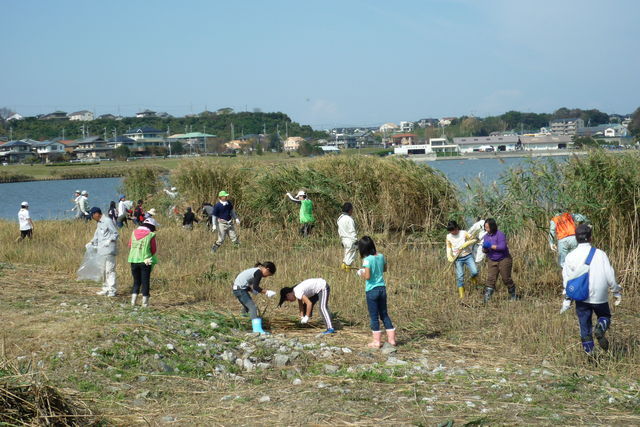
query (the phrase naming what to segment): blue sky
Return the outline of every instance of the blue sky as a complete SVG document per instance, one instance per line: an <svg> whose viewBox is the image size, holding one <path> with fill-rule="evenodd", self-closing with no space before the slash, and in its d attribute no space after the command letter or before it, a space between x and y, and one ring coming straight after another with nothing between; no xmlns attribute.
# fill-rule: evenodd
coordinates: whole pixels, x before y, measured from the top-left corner
<svg viewBox="0 0 640 427"><path fill-rule="evenodd" d="M283 111L296 121L323 128L339 125L375 125L383 122L447 116L499 114L512 109L535 112L550 112L560 107L597 108L607 112L630 113L640 105L640 2L636 0L435 0L395 1L357 0L291 1L287 0L221 1L137 1L3 0L2 5L3 64L0 68L0 103L28 116L60 109L69 112L83 109L128 115L145 108L181 115L230 106L237 110Z"/></svg>

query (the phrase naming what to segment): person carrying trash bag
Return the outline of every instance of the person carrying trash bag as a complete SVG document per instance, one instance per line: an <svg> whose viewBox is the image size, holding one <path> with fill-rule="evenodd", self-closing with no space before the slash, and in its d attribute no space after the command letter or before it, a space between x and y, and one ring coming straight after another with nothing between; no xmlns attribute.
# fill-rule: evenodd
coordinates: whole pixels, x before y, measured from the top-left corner
<svg viewBox="0 0 640 427"><path fill-rule="evenodd" d="M341 269L348 271L354 268L352 265L355 259L357 251L357 231L355 222L352 216L353 210L353 205L349 202L345 202L342 208L342 213L337 220L338 232L344 251L344 257L341 265Z"/></svg>
<svg viewBox="0 0 640 427"><path fill-rule="evenodd" d="M486 254L488 259L487 264L487 273L486 286L484 294L484 302L488 303L494 292L498 276L502 278L503 283L507 286L511 302L521 299L516 293L516 287L511 277L512 269L512 258L508 246L505 234L499 230L496 221L492 217L485 220L485 228L486 234L483 241L483 250Z"/></svg>
<svg viewBox="0 0 640 427"><path fill-rule="evenodd" d="M587 218L583 215L575 213L573 214L567 212L559 213L551 219L548 237L550 248L553 252L558 252L558 263L561 268L563 267L567 254L574 250L578 245L575 234L577 225L581 223L588 223Z"/></svg>
<svg viewBox="0 0 640 427"><path fill-rule="evenodd" d="M483 242L486 231L484 227L485 220L479 217L476 222L466 231L477 240L476 244L473 246L473 250L474 260L477 267L486 257L482 247Z"/></svg>
<svg viewBox="0 0 640 427"><path fill-rule="evenodd" d="M312 278L303 281L294 287L285 287L280 290L280 300L278 306L279 308L285 301L292 302L297 300L300 312L300 324L307 324L312 315L313 308L317 302L320 302L320 311L327 329L321 334L333 334L336 332L333 326L331 318L331 314L328 307L328 302L330 294L330 287L324 279L320 278Z"/></svg>
<svg viewBox="0 0 640 427"><path fill-rule="evenodd" d="M149 307L150 289L150 275L155 264L157 264L157 245L155 232L158 225L154 218L148 218L142 222L139 227L133 230L129 244L130 249L128 259L131 266L131 270L133 281L131 296L131 306L135 305L139 293L142 293L142 307Z"/></svg>
<svg viewBox="0 0 640 427"><path fill-rule="evenodd" d="M92 207L89 211L90 217L98 223L92 240L86 245L88 250L91 247L95 248L95 253L104 272L104 281L101 290L97 292L97 295L105 295L109 297L115 297L117 289L116 284L116 266L117 242L119 234L115 225L111 219L103 215L101 209L97 207Z"/></svg>
<svg viewBox="0 0 640 427"><path fill-rule="evenodd" d="M276 295L276 292L271 290L265 290L260 287L260 283L263 278L273 276L276 272L276 265L272 262L257 262L254 267L245 270L238 274L235 279L232 288L233 293L243 307L243 313L249 313L252 323L252 332L262 334L266 333L262 327L262 320L258 315L258 310L249 292L257 294L261 293L270 298Z"/></svg>
<svg viewBox="0 0 640 427"><path fill-rule="evenodd" d="M466 230L461 230L457 222L452 220L448 222L447 229L448 233L446 237L446 249L448 261L454 263L456 275L456 284L459 292L459 296L462 300L465 296L464 279L464 267L466 266L470 273L472 283L477 283L478 270L472 252L472 247L477 241Z"/></svg>
<svg viewBox="0 0 640 427"><path fill-rule="evenodd" d="M573 299L580 329L581 342L585 353L592 354L594 347L594 335L603 350L608 350L609 343L605 335L611 324L611 314L608 302L608 292L611 291L616 299L614 305L619 305L622 299L621 288L616 281L615 273L605 252L596 248L591 245L592 231L590 226L586 224L580 224L576 229L577 248L570 252L565 259L563 270L563 293L565 297L560 313L563 313L569 309ZM594 313L598 317L594 330L592 326L592 317Z"/></svg>
<svg viewBox="0 0 640 427"><path fill-rule="evenodd" d="M218 231L218 237L211 250L211 251L215 253L223 243L227 235L228 235L236 246L240 243L236 232L234 223L238 225L240 224L240 220L234 209L232 202L228 200L229 193L223 190L218 193L219 201L214 205L213 210L212 227L213 231Z"/></svg>
<svg viewBox="0 0 640 427"><path fill-rule="evenodd" d="M308 237L314 227L315 219L313 215L313 203L308 197L305 191L301 190L296 194L296 197L293 197L291 193L287 192L286 194L292 202L300 204L300 208L299 219L301 226L299 233L304 237Z"/></svg>

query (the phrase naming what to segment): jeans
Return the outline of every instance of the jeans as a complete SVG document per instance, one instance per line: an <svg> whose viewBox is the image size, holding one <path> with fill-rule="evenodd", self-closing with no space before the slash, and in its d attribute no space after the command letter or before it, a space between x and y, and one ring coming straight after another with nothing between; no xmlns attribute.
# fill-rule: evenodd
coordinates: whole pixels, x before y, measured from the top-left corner
<svg viewBox="0 0 640 427"><path fill-rule="evenodd" d="M132 294L137 294L141 293L145 297L150 297L150 277L152 266L149 266L144 263L131 263L131 270L133 278L133 283Z"/></svg>
<svg viewBox="0 0 640 427"><path fill-rule="evenodd" d="M378 286L366 292L366 298L368 310L370 318L370 327L373 332L380 332L380 324L379 320L381 319L384 325L386 330L393 330L394 328L387 311L387 297L386 286Z"/></svg>
<svg viewBox="0 0 640 427"><path fill-rule="evenodd" d="M470 254L462 257L458 257L455 261L455 269L456 273L457 287L464 287L464 266L466 265L469 270L472 278L473 277L477 276L478 272L477 267L472 254Z"/></svg>
<svg viewBox="0 0 640 427"><path fill-rule="evenodd" d="M234 289L233 293L241 304L245 312L248 312L252 320L258 318L257 307L249 294L248 289Z"/></svg>
<svg viewBox="0 0 640 427"><path fill-rule="evenodd" d="M576 248L578 244L575 236L569 236L560 240L557 245L558 253L558 260L560 267L564 266L565 259L569 252L570 252Z"/></svg>
<svg viewBox="0 0 640 427"><path fill-rule="evenodd" d="M592 339L592 316L594 312L597 317L597 322L601 324L602 328L606 331L610 325L611 321L611 313L608 303L595 304L587 303L580 301L575 301L576 314L578 318L580 329L580 336L584 339Z"/></svg>

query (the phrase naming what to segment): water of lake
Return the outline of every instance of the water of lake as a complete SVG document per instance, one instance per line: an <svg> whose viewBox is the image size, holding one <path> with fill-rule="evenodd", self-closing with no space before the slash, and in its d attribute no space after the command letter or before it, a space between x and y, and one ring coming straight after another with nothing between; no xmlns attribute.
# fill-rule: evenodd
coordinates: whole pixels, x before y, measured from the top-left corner
<svg viewBox="0 0 640 427"><path fill-rule="evenodd" d="M89 206L99 206L105 213L110 201L117 200L122 178L103 178L94 179L46 181L0 184L0 218L17 220L17 213L21 202L27 200L30 204L31 214L34 220L72 218L73 214L67 211L73 207L73 190L87 190L89 194ZM461 185L465 179L469 180L478 177L481 181L489 184L497 179L508 168L526 163L526 158L509 158L499 159L462 159L433 161L427 163L432 167L441 171L456 185Z"/></svg>

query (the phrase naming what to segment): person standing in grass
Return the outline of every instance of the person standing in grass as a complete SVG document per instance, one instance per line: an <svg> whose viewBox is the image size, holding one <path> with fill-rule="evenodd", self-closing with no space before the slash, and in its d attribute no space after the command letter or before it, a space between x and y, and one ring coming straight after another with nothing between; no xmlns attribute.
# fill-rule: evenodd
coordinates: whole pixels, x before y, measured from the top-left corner
<svg viewBox="0 0 640 427"><path fill-rule="evenodd" d="M270 298L276 295L276 292L269 290L265 290L260 287L260 283L263 278L270 277L276 273L276 265L272 262L266 262L262 263L258 262L254 267L245 270L238 274L235 279L232 288L233 293L243 307L244 313L249 313L252 323L252 329L254 333L266 334L262 327L262 320L259 316L257 307L249 292L257 294L261 293Z"/></svg>
<svg viewBox="0 0 640 427"><path fill-rule="evenodd" d="M75 219L81 219L82 217L82 212L80 211L79 204L79 200L81 196L81 191L79 190L75 190L74 195L73 201L74 205L72 209L69 211L74 212L75 210Z"/></svg>
<svg viewBox="0 0 640 427"><path fill-rule="evenodd" d="M131 296L131 305L134 306L139 293L142 293L142 307L149 307L150 289L150 275L155 264L157 264L157 259L156 255L157 251L156 234L157 222L152 217L144 220L140 226L133 230L129 244L130 249L128 259L130 264L133 281Z"/></svg>
<svg viewBox="0 0 640 427"><path fill-rule="evenodd" d="M182 222L183 228L192 231L194 222L197 223L199 222L195 215L192 211L192 207L187 207L185 213L183 217L183 224Z"/></svg>
<svg viewBox="0 0 640 427"><path fill-rule="evenodd" d="M387 270L387 264L384 255L377 252L374 241L368 236L364 236L358 242L358 250L363 261L361 269L357 272L360 277L366 280L365 292L367 305L370 318L370 325L372 332L373 338L367 347L376 348L380 348L382 333L380 329L380 319L383 322L387 336L387 341L391 346L396 346L396 337L395 330L387 309L387 300L386 283L384 279L384 274Z"/></svg>
<svg viewBox="0 0 640 427"><path fill-rule="evenodd" d="M300 209L299 218L301 226L299 232L303 237L307 237L310 233L314 227L315 219L313 215L313 203L308 197L305 191L300 190L294 198L291 193L287 192L285 196L288 196L290 200L296 203L300 204Z"/></svg>
<svg viewBox="0 0 640 427"><path fill-rule="evenodd" d="M89 212L90 207L89 209L88 201L89 193L85 190L83 190L79 199L78 200L78 208L81 215L81 218L87 221L91 220L91 216Z"/></svg>
<svg viewBox="0 0 640 427"><path fill-rule="evenodd" d="M476 264L476 268L484 260L486 256L482 249L482 245L484 237L486 234L485 227L484 229L485 220L479 217L476 222L471 226L467 232L477 240L476 244L473 246L473 250L474 260Z"/></svg>
<svg viewBox="0 0 640 427"><path fill-rule="evenodd" d="M328 307L328 302L330 294L330 287L324 279L320 278L306 279L294 287L285 287L280 290L280 300L278 306L280 307L285 301L292 302L297 300L300 312L300 324L307 324L312 315L314 305L319 301L320 303L320 310L327 329L322 334L333 334L335 331L331 319L331 314Z"/></svg>
<svg viewBox="0 0 640 427"><path fill-rule="evenodd" d="M27 238L31 239L33 234L34 224L30 216L28 201L24 201L21 203L21 207L18 213L19 224L20 236L17 241L21 241Z"/></svg>
<svg viewBox="0 0 640 427"><path fill-rule="evenodd" d="M344 249L344 256L341 268L345 270L350 270L355 259L357 248L357 234L356 225L352 216L353 210L353 205L349 202L345 202L342 208L342 213L337 221L339 236Z"/></svg>
<svg viewBox="0 0 640 427"><path fill-rule="evenodd" d="M492 217L485 220L485 228L486 234L483 241L483 250L486 254L488 259L487 266L487 278L484 296L484 302L488 303L494 292L497 281L498 275L502 278L503 283L507 286L511 301L521 299L516 293L516 287L511 277L512 269L512 258L510 254L505 234L499 230L496 221Z"/></svg>
<svg viewBox="0 0 640 427"><path fill-rule="evenodd" d="M549 236L548 237L550 248L553 252L558 252L558 262L561 268L563 267L567 254L575 249L579 245L575 237L577 224L588 222L587 218L581 214L564 212L565 213L557 212L559 213L550 220Z"/></svg>
<svg viewBox="0 0 640 427"><path fill-rule="evenodd" d="M112 297L116 297L116 265L117 241L119 234L116 227L111 219L103 216L101 209L97 207L92 207L89 212L90 217L97 222L96 230L92 239L87 245L87 247L93 246L97 249L96 254L102 258L104 263L104 280L102 288L97 294Z"/></svg>
<svg viewBox="0 0 640 427"><path fill-rule="evenodd" d="M126 197L123 193L119 197L117 212L118 215L117 220L117 227L122 228L125 224L127 220L129 209L127 205Z"/></svg>
<svg viewBox="0 0 640 427"><path fill-rule="evenodd" d="M138 225L142 223L143 222L145 218L145 214L143 206L143 200L138 200L137 205L134 210L133 215L133 220L134 224Z"/></svg>
<svg viewBox="0 0 640 427"><path fill-rule="evenodd" d="M118 216L116 202L111 200L107 216L115 223L113 224L117 224L117 220Z"/></svg>
<svg viewBox="0 0 640 427"><path fill-rule="evenodd" d="M615 273L605 252L591 246L592 232L591 227L586 224L581 224L576 229L575 235L578 246L566 256L563 268L563 285L565 298L560 313L567 311L570 307L572 300L567 297L567 287L568 281L577 277L588 271L588 297L581 301L576 300L576 314L579 321L581 342L584 350L587 354L592 354L594 347L594 335L603 350L608 350L609 344L605 334L611 324L611 314L608 299L608 294L610 289L616 299L614 305L619 305L622 299L621 288L616 281ZM598 319L594 330L592 326L592 317L594 313ZM588 262L588 266L584 265Z"/></svg>
<svg viewBox="0 0 640 427"><path fill-rule="evenodd" d="M239 241L234 224L240 224L240 220L234 209L233 203L229 200L229 193L223 190L218 193L219 201L214 205L213 210L212 227L214 231L218 230L218 237L212 248L212 252L216 252L223 243L227 235L228 235L234 244L238 245Z"/></svg>
<svg viewBox="0 0 640 427"><path fill-rule="evenodd" d="M464 279L464 271L465 265L471 275L471 279L472 283L477 283L478 270L472 254L472 246L478 241L464 230L461 230L457 222L452 220L448 222L447 229L449 232L446 237L446 251L448 262L454 262L456 274L456 282L461 300L465 296Z"/></svg>

